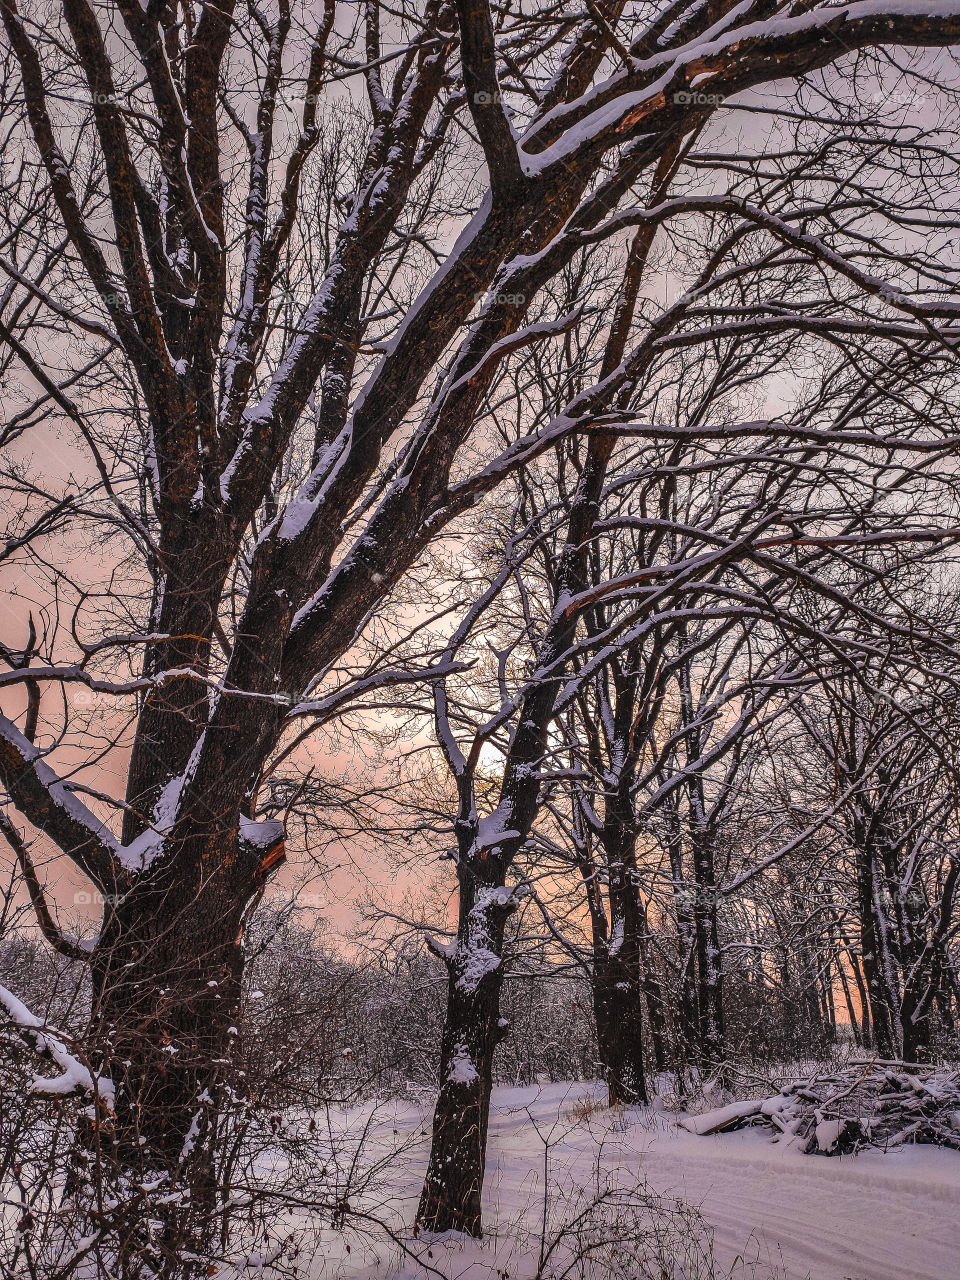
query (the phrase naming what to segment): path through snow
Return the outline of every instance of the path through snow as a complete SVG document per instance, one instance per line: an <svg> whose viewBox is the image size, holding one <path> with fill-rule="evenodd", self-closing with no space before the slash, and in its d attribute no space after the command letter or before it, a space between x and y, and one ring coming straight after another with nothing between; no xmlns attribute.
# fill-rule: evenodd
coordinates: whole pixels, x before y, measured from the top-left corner
<svg viewBox="0 0 960 1280"><path fill-rule="evenodd" d="M764 1280L960 1280L960 1154L930 1147L909 1147L887 1154L869 1151L852 1158L805 1156L771 1143L766 1129L701 1138L676 1127L673 1117L647 1108L618 1114L583 1106L584 1099L600 1097L599 1085L556 1085L495 1090L484 1202L488 1236L480 1245L456 1237L410 1243L417 1253L430 1249L430 1265L456 1280L491 1280L507 1268L512 1280L533 1274L543 1150L534 1126L557 1141L551 1152L551 1180L561 1191L590 1186L600 1143L604 1170L631 1184L639 1172L653 1190L694 1203L714 1230L718 1273L724 1275L740 1255L754 1263L736 1268L734 1275ZM392 1168L389 1198L397 1228L412 1221L426 1157L429 1110L403 1104L384 1114L383 1134L409 1136L418 1129L425 1137ZM323 1261L317 1257L311 1274L317 1280L408 1280L425 1275L415 1264L384 1252L378 1260L356 1245L347 1257L331 1238Z"/></svg>

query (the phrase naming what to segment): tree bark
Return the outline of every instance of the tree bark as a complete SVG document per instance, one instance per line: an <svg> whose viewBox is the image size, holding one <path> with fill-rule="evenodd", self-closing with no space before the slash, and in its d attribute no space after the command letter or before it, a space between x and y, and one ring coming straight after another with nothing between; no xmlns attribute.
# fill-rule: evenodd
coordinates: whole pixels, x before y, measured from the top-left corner
<svg viewBox="0 0 960 1280"><path fill-rule="evenodd" d="M698 1047L701 1065L708 1069L721 1063L724 1056L723 972L719 938L718 901L712 842L709 833L697 833L693 843L694 870L697 881L693 916L697 961Z"/></svg>
<svg viewBox="0 0 960 1280"><path fill-rule="evenodd" d="M641 965L642 906L636 872L634 819L629 787L631 775L626 773L617 791L608 795L601 839L607 863L611 932L594 949L594 1002L601 1067L607 1084L610 1105L636 1105L648 1102L643 1051L643 1019L644 994Z"/></svg>
<svg viewBox="0 0 960 1280"><path fill-rule="evenodd" d="M696 948L695 928L691 903L692 896L686 882L684 871L684 854L679 815L674 802L669 797L664 806L664 815L668 826L667 845L670 863L678 946L677 1001L677 1079L682 1080L688 1067L699 1057L699 1025L695 976Z"/></svg>
<svg viewBox="0 0 960 1280"><path fill-rule="evenodd" d="M861 957L869 1004L873 1046L881 1057L893 1058L899 1055L900 1049L894 1030L894 1019L881 961L881 939L876 915L874 858L869 850L856 849L858 900L861 936Z"/></svg>
<svg viewBox="0 0 960 1280"><path fill-rule="evenodd" d="M603 1077L607 1085L609 1105L640 1105L648 1102L643 1052L643 1029L642 1020L643 994L639 973L630 971L617 955L595 956L593 982L599 1058Z"/></svg>
<svg viewBox="0 0 960 1280"><path fill-rule="evenodd" d="M162 1231L153 1237L160 1258L202 1252L216 1228L217 1174L213 1139L228 1118L229 1098L240 1088L232 1073L232 1049L240 1022L244 918L264 885L266 863L273 866L282 856L282 843L269 852L233 841L230 849L218 858L199 856L188 840L158 861L158 867L107 909L105 926L91 958L93 990L93 1037L98 1069L114 1081L114 1114L80 1129L71 1176L71 1189L83 1188L91 1160L97 1159L108 1184L115 1183L120 1250L150 1251L134 1188L165 1174L174 1195L150 1216L162 1220Z"/></svg>
<svg viewBox="0 0 960 1280"><path fill-rule="evenodd" d="M650 1030L651 1046L655 1070L660 1073L665 1069L667 1058L667 1026L664 997L662 986L653 968L653 958L651 952L651 935L645 906L642 906L642 916L640 924L639 945L642 982Z"/></svg>
<svg viewBox="0 0 960 1280"><path fill-rule="evenodd" d="M459 881L459 926L456 944L444 953L448 971L447 1007L441 1046L440 1085L434 1116L430 1157L417 1215L417 1227L434 1232L458 1231L478 1238L482 1233L481 1200L495 1048L507 1030L500 1016L505 922L517 905L499 876L491 883L480 882L466 863L461 863Z"/></svg>

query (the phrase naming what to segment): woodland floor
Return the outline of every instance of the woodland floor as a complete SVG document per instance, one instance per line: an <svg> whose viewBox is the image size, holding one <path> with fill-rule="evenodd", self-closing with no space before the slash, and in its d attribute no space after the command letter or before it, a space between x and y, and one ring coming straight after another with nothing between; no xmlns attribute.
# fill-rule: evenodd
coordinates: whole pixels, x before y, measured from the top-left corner
<svg viewBox="0 0 960 1280"><path fill-rule="evenodd" d="M713 1232L716 1274L750 1280L940 1280L960 1278L960 1154L947 1150L913 1145L893 1152L865 1151L852 1158L805 1155L771 1143L767 1132L757 1129L700 1138L677 1128L674 1116L649 1107L617 1113L592 1107L601 1087L575 1083L495 1090L484 1198L487 1232L481 1243L454 1236L415 1240L408 1236L427 1152L428 1100L343 1116L343 1130L357 1139L366 1127L365 1151L395 1152L368 1204L403 1234L408 1247L440 1275L461 1280L522 1280L535 1274L540 1243L544 1145L537 1132L550 1139L551 1218L554 1226L573 1210L578 1192L595 1186L597 1174L629 1186L642 1177L650 1190L696 1205ZM327 1232L308 1274L315 1280L407 1280L428 1274L396 1246L373 1247L360 1236Z"/></svg>

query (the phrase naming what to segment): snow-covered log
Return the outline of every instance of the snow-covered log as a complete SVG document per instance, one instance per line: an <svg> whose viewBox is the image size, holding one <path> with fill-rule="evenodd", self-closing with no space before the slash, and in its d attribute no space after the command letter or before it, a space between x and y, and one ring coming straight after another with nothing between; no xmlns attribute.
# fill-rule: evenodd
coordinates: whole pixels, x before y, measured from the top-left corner
<svg viewBox="0 0 960 1280"><path fill-rule="evenodd" d="M690 1132L702 1136L709 1135L729 1129L740 1127L745 1121L759 1114L761 1110L761 1100L744 1100L698 1115L686 1117L679 1123Z"/></svg>
<svg viewBox="0 0 960 1280"><path fill-rule="evenodd" d="M936 1144L960 1150L960 1070L886 1060L853 1060L838 1071L821 1073L785 1085L780 1094L770 1098L744 1100L697 1115L684 1117L679 1123L691 1133L704 1136L749 1125L765 1126L773 1131L773 1140L797 1146L802 1152L829 1155L851 1153L866 1145L888 1150L907 1143Z"/></svg>

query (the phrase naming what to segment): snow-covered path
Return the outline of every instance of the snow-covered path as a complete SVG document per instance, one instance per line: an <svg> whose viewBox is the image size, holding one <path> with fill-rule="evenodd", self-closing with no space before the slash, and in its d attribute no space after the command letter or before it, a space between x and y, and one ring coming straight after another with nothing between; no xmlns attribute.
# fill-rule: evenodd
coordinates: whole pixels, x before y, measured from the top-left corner
<svg viewBox="0 0 960 1280"><path fill-rule="evenodd" d="M850 1159L805 1156L770 1142L767 1131L749 1130L713 1137L698 1137L678 1128L670 1115L641 1109L620 1116L582 1104L600 1090L582 1083L495 1091L484 1199L488 1236L481 1245L456 1239L410 1242L418 1254L430 1246L430 1265L456 1280L485 1280L507 1269L515 1279L532 1274L543 1167L543 1144L536 1131L550 1138L549 1180L560 1193L592 1185L598 1150L602 1143L601 1169L632 1185L640 1175L653 1190L697 1205L714 1232L718 1274L725 1276L741 1255L746 1261L734 1269L734 1276L765 1280L960 1280L960 1154L914 1146L886 1154L871 1151ZM379 1263L361 1250L345 1258L334 1245L312 1274L320 1280L399 1280L425 1274L413 1263L384 1255ZM425 1139L393 1168L391 1200L397 1223L412 1221L426 1154ZM414 1106L392 1107L384 1131L410 1134L430 1118Z"/></svg>
<svg viewBox="0 0 960 1280"><path fill-rule="evenodd" d="M892 1153L867 1152L849 1159L807 1156L771 1143L767 1131L758 1129L700 1138L676 1127L671 1117L638 1113L626 1116L627 1129L619 1134L608 1113L600 1112L570 1130L553 1155L554 1176L562 1183L568 1175L589 1182L598 1137L605 1137L606 1162L641 1171L653 1189L678 1196L698 1206L714 1230L718 1263L730 1266L740 1252L765 1258L782 1269L787 1280L875 1280L960 1280L960 1155L944 1150L911 1146ZM588 1091L581 1085L497 1091L491 1130L491 1156L496 1165L488 1171L487 1199L491 1207L500 1202L498 1217L514 1216L538 1174L531 1168L539 1145L531 1125L531 1115L544 1133L560 1117L558 1134L571 1125L564 1117Z"/></svg>
<svg viewBox="0 0 960 1280"><path fill-rule="evenodd" d="M955 1153L919 1147L885 1155L870 1153L846 1160L777 1152L759 1130L716 1137L653 1143L646 1162L649 1180L659 1188L668 1187L699 1205L714 1230L719 1260L729 1259L743 1245L745 1233L754 1231L763 1255L780 1261L789 1280L810 1274L813 1280L954 1280L960 1279L960 1158Z"/></svg>

